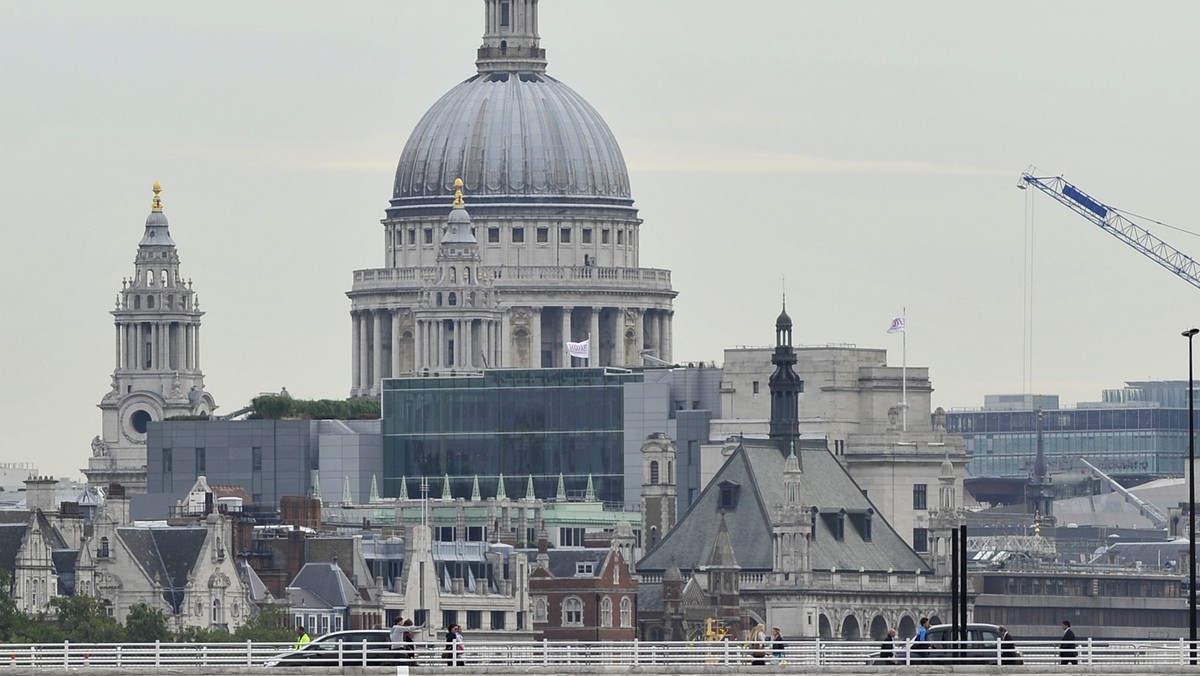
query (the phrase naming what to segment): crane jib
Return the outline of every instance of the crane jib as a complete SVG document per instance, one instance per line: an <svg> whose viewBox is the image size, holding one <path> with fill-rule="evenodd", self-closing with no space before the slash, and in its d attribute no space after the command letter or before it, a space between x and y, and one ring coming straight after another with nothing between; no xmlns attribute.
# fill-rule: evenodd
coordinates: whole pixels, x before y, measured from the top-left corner
<svg viewBox="0 0 1200 676"><path fill-rule="evenodd" d="M1062 194L1069 198L1098 216L1102 219L1107 218L1109 209L1070 184L1063 181Z"/></svg>

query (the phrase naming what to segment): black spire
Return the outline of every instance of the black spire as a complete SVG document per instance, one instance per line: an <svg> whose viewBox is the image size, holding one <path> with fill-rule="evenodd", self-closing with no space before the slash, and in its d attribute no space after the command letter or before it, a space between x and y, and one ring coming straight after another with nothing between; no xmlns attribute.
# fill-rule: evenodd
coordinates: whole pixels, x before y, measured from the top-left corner
<svg viewBox="0 0 1200 676"><path fill-rule="evenodd" d="M770 437L777 445L784 456L789 456L798 445L799 437L799 394L803 392L804 382L793 370L797 359L791 343L792 321L786 311L786 300L784 300L783 309L776 322L776 345L772 361L776 368L769 380L769 386L771 398Z"/></svg>

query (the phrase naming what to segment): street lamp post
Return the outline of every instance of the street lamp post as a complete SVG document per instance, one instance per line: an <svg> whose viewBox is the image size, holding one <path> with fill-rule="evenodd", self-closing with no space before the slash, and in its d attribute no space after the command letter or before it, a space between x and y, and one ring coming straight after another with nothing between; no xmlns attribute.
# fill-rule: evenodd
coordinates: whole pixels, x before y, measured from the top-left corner
<svg viewBox="0 0 1200 676"><path fill-rule="evenodd" d="M1188 427L1189 437L1188 442L1189 510L1189 632L1190 664L1197 664L1196 644L1197 638L1197 596L1195 512L1196 499L1195 458L1194 400L1193 339L1200 329L1191 328L1182 332L1182 336L1188 338L1188 360L1189 364L1188 375Z"/></svg>

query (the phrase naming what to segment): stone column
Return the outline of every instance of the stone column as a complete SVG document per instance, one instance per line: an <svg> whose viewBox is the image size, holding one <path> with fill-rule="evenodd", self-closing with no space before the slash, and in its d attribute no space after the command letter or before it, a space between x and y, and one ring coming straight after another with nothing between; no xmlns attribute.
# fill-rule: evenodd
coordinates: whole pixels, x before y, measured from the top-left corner
<svg viewBox="0 0 1200 676"><path fill-rule="evenodd" d="M561 338L557 350L562 367L569 367L573 366L573 359L567 352L567 348L566 343L571 340L571 324L572 308L568 307L562 307L561 330Z"/></svg>
<svg viewBox="0 0 1200 676"><path fill-rule="evenodd" d="M462 367L469 369L474 367L474 342L472 334L473 328L473 319L466 318L459 321L461 334L460 339L462 346Z"/></svg>
<svg viewBox="0 0 1200 676"><path fill-rule="evenodd" d="M673 311L664 311L664 337L663 344L664 356L661 358L673 363Z"/></svg>
<svg viewBox="0 0 1200 676"><path fill-rule="evenodd" d="M504 311L499 320L496 351L496 366L500 367L509 366L516 366L516 364L506 363L505 359L508 353L509 343L512 331L511 326L511 316L509 311Z"/></svg>
<svg viewBox="0 0 1200 676"><path fill-rule="evenodd" d="M530 367L535 368L542 368L542 363L541 358L542 352L541 319L542 307L531 307L530 344L531 351L530 358Z"/></svg>
<svg viewBox="0 0 1200 676"><path fill-rule="evenodd" d="M201 360L200 358L201 354L200 325L197 321L194 331L195 337L194 341L195 349L195 355L194 359L195 363L195 369L200 371L201 365Z"/></svg>
<svg viewBox="0 0 1200 676"><path fill-rule="evenodd" d="M370 381L369 372L369 354L368 337L367 332L368 328L367 319L369 314L369 310L363 310L359 312L358 320L359 330L358 334L359 352L358 350L359 357L357 367L359 375L359 387L358 392L359 396L367 396L369 393L369 385Z"/></svg>
<svg viewBox="0 0 1200 676"><path fill-rule="evenodd" d="M372 343L371 347L372 355L372 364L371 379L368 385L368 391L375 392L380 385L381 381L383 358L383 348L382 330L384 311L380 310L376 310L371 313L372 327Z"/></svg>
<svg viewBox="0 0 1200 676"><path fill-rule="evenodd" d="M600 359L600 333L599 324L601 309L600 307L592 307L590 314L589 337L590 353L590 357L588 361L588 366L601 366Z"/></svg>
<svg viewBox="0 0 1200 676"><path fill-rule="evenodd" d="M123 329L121 325L117 325L114 327L115 331L115 369L121 369L122 365L122 358L121 345L122 343L121 336Z"/></svg>
<svg viewBox="0 0 1200 676"><path fill-rule="evenodd" d="M617 307L613 309L613 332L612 337L613 343L613 347L611 359L611 365L616 366L623 366L626 364L625 355L624 336L625 322L625 308Z"/></svg>
<svg viewBox="0 0 1200 676"><path fill-rule="evenodd" d="M394 378L400 376L401 362L401 314L399 310L391 310L391 316L392 320L391 325L391 342L390 340L392 354L390 376Z"/></svg>
<svg viewBox="0 0 1200 676"><path fill-rule="evenodd" d="M361 329L358 312L352 311L351 315L352 331L352 354L351 359L352 385L351 390L352 396L358 394L361 386L360 369L360 361L361 357L360 348L360 337Z"/></svg>
<svg viewBox="0 0 1200 676"><path fill-rule="evenodd" d="M425 362L423 351L425 343L423 332L425 324L420 319L415 319L413 336L414 338L414 358L413 363L414 369L414 373L419 373Z"/></svg>
<svg viewBox="0 0 1200 676"><path fill-rule="evenodd" d="M640 351L645 348L645 311L637 308L636 313L634 332L635 332L632 358L634 360L632 365L638 366L642 365L644 361L641 356Z"/></svg>

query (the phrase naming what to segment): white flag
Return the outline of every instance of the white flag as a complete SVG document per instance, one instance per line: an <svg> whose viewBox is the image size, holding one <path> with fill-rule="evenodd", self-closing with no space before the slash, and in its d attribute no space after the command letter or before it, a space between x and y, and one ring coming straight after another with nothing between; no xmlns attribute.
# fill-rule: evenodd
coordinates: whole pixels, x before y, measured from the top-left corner
<svg viewBox="0 0 1200 676"><path fill-rule="evenodd" d="M887 331L887 333L901 333L905 332L905 317L901 316L893 319L891 325Z"/></svg>
<svg viewBox="0 0 1200 676"><path fill-rule="evenodd" d="M590 337L582 342L566 342L567 350L570 356L583 359L588 359L590 356Z"/></svg>

